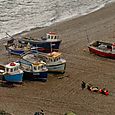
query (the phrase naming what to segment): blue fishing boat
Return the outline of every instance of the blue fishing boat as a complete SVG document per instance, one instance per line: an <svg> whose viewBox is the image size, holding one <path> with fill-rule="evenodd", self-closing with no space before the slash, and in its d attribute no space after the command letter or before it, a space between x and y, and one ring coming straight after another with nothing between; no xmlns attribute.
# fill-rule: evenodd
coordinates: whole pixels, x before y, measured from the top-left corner
<svg viewBox="0 0 115 115"><path fill-rule="evenodd" d="M28 43L27 45L23 45L18 43L17 44L9 45L11 46L5 45L6 49L10 54L19 55L20 56L26 53L31 51L31 45Z"/></svg>
<svg viewBox="0 0 115 115"><path fill-rule="evenodd" d="M48 72L61 73L65 73L66 65L66 60L62 57L62 53L60 52L52 52L50 53L39 53L35 55L37 55L39 59L43 60L46 64L47 69L48 67Z"/></svg>
<svg viewBox="0 0 115 115"><path fill-rule="evenodd" d="M47 78L48 74L47 73L48 69L46 67L46 63L37 59L34 54L27 54L25 55L24 55L20 61L19 61L21 65L21 68L24 72L24 79L27 80L36 80L47 81Z"/></svg>
<svg viewBox="0 0 115 115"><path fill-rule="evenodd" d="M26 44L31 43L29 44L36 48L37 51L47 53L54 51L58 51L62 40L60 39L59 38L59 37L56 32L50 32L46 34L46 37L42 37L39 39L25 38L19 39L19 43L24 44Z"/></svg>
<svg viewBox="0 0 115 115"><path fill-rule="evenodd" d="M15 62L12 62L6 65L0 65L0 69L2 66L2 70L1 70L3 77L2 79L5 81L9 82L18 83L22 83L23 77L23 72L20 68L20 64Z"/></svg>

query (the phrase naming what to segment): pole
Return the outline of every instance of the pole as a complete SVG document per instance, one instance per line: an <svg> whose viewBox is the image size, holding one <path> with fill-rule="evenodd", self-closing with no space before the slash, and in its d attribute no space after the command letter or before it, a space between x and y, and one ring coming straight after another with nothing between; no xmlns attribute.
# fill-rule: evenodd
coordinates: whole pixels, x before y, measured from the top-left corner
<svg viewBox="0 0 115 115"><path fill-rule="evenodd" d="M52 54L52 41L50 44L51 52Z"/></svg>
<svg viewBox="0 0 115 115"><path fill-rule="evenodd" d="M10 38L15 39L11 36L6 32L6 36L7 34Z"/></svg>

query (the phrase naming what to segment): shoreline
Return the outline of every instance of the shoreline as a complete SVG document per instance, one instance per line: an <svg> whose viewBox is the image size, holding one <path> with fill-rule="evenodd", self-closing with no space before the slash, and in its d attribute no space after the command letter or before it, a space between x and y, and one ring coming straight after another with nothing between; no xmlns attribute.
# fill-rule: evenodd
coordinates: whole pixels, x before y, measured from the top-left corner
<svg viewBox="0 0 115 115"><path fill-rule="evenodd" d="M31 31L38 30L39 31L40 30L41 32L42 29L49 28L56 25L66 22L73 20L74 20L84 17L93 13L98 12L98 11L108 7L113 4L115 4L115 2L111 2L109 3L104 5L104 7L102 7L97 10L93 9L96 10L89 13L80 15L81 16L75 16L59 21L58 21L48 26L40 27L30 28L29 32L28 30L26 30L22 31L13 35L12 36L12 37L16 37L16 36L30 33ZM1 38L0 41L4 39L8 40L6 39L9 37L3 37L5 38Z"/></svg>

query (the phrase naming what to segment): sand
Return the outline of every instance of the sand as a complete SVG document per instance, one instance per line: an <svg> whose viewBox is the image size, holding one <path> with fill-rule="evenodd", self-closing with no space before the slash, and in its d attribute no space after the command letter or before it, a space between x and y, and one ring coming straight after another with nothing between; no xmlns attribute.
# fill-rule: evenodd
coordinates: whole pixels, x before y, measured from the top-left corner
<svg viewBox="0 0 115 115"><path fill-rule="evenodd" d="M89 53L88 48L88 40L90 41L97 40L101 40L113 42L115 41L115 4L110 4L104 8L100 10L85 16L79 18L75 18L59 23L57 23L49 27L44 28L40 29L36 28L31 30L30 32L26 32L21 35L24 36L29 36L37 38L43 35L47 32L52 31L58 32L59 35L62 40L62 43L60 48L60 52L62 52L64 57L67 61L66 71L64 75L48 75L48 81L44 83L36 81L26 81L21 85L17 85L12 88L4 87L0 87L0 108L6 111L15 115L33 115L37 111L43 109L46 115L64 115L65 112L72 111L76 112L79 115L115 115L115 68L115 60L105 58L94 55ZM80 86L82 80L88 83L90 83L101 88L106 87L110 92L110 96L105 96L98 93L91 92L86 89L82 90ZM1 49L0 59L1 63L5 63L9 61L14 59L14 57L8 54L3 46L2 40L1 45L0 49ZM57 77L62 77L62 80Z"/></svg>

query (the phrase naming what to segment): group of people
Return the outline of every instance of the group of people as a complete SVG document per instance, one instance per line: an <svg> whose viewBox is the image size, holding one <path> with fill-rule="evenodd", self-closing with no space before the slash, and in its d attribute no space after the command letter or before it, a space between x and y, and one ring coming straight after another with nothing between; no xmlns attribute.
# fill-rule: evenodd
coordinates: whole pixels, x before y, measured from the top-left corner
<svg viewBox="0 0 115 115"><path fill-rule="evenodd" d="M97 87L95 87L91 84L86 83L83 81L82 81L81 85L82 91L85 87L86 88L90 91L94 92L98 92L107 96L109 95L109 93L107 89L103 88L104 89L100 89Z"/></svg>

